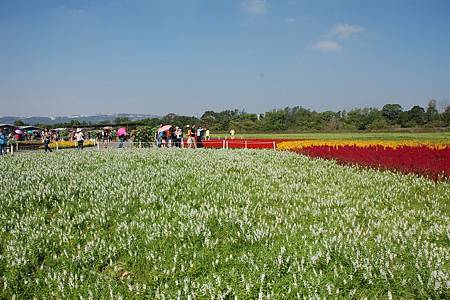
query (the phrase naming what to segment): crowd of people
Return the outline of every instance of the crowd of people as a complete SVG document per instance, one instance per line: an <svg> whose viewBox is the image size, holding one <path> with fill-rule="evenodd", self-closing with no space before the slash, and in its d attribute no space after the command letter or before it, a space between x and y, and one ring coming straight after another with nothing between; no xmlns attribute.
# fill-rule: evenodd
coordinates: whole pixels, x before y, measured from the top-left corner
<svg viewBox="0 0 450 300"><path fill-rule="evenodd" d="M50 143L65 140L74 141L77 149L83 150L85 140L93 140L97 142L103 142L105 148L107 148L109 143L118 140L119 142L118 148L122 148L129 137L124 127L115 130L111 127L105 127L101 130L87 131L85 134L82 129L71 130L65 135L61 136L59 131L54 129L50 130L46 128L38 133L36 139L40 139L43 144L43 148L45 152L53 152ZM203 142L210 140L210 131L207 127L196 126L195 124L182 127L160 124L155 133L155 146L161 148L168 148L172 147L183 148L204 148ZM12 135L14 131L10 133L0 127L0 155L6 154L7 150L8 141L18 140ZM229 138L234 139L235 135L235 131L231 129Z"/></svg>
<svg viewBox="0 0 450 300"><path fill-rule="evenodd" d="M198 129L194 123L192 126L188 125L185 126L185 130L182 128L177 126L165 125L161 124L155 134L155 138L157 147L176 147L181 148L185 147L190 148L203 148L203 140L210 140L210 130L207 128L198 127ZM186 135L186 145L184 145L184 135Z"/></svg>

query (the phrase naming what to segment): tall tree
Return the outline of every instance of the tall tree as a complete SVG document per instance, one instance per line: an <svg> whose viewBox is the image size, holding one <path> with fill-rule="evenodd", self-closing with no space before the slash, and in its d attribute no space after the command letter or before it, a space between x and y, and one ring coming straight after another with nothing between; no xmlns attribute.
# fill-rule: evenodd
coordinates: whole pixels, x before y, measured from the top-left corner
<svg viewBox="0 0 450 300"><path fill-rule="evenodd" d="M441 116L442 120L443 121L445 126L450 127L450 106L447 106L445 110L442 114Z"/></svg>
<svg viewBox="0 0 450 300"><path fill-rule="evenodd" d="M387 104L383 106L382 111L382 115L388 124L392 125L399 124L399 117L403 110L400 104Z"/></svg>
<svg viewBox="0 0 450 300"><path fill-rule="evenodd" d="M437 101L433 99L428 102L428 105L426 113L426 120L429 124L430 123L434 121L438 121L439 119L439 114L437 108Z"/></svg>
<svg viewBox="0 0 450 300"><path fill-rule="evenodd" d="M417 105L415 105L410 109L408 113L409 119L410 124L413 125L414 123L418 125L422 125L425 124L426 120L425 109Z"/></svg>

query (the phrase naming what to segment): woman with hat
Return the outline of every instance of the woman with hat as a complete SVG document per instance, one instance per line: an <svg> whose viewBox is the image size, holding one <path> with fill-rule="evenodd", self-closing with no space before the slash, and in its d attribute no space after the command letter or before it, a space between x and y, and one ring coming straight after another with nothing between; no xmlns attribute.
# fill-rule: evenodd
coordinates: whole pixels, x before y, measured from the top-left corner
<svg viewBox="0 0 450 300"><path fill-rule="evenodd" d="M84 135L81 129L79 128L77 128L75 136L77 143L77 148L78 150L82 150L83 148L84 139Z"/></svg>

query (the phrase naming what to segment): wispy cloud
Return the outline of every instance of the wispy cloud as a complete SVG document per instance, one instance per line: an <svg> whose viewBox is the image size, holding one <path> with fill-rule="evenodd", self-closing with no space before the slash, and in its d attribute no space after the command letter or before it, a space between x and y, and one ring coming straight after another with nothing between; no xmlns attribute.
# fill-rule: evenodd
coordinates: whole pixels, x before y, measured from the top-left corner
<svg viewBox="0 0 450 300"><path fill-rule="evenodd" d="M286 18L285 21L287 24L292 24L296 22L296 18Z"/></svg>
<svg viewBox="0 0 450 300"><path fill-rule="evenodd" d="M338 37L343 39L346 38L350 37L352 35L363 31L364 30L363 28L359 26L355 26L347 24L336 24L331 30L331 34Z"/></svg>
<svg viewBox="0 0 450 300"><path fill-rule="evenodd" d="M268 7L267 2L266 0L242 0L241 5L242 9L249 14L254 15L264 15L267 11Z"/></svg>
<svg viewBox="0 0 450 300"><path fill-rule="evenodd" d="M337 51L341 50L342 48L339 43L338 43L334 41L324 40L325 41L320 41L316 43L313 47L315 49L328 52Z"/></svg>

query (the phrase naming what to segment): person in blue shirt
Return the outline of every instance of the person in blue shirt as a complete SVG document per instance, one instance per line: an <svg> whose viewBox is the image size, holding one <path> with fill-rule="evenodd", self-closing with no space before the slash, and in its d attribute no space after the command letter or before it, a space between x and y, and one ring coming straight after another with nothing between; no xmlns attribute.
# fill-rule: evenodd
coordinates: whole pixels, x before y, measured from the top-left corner
<svg viewBox="0 0 450 300"><path fill-rule="evenodd" d="M6 134L3 129L0 128L0 155L6 154L7 152L7 148L8 138Z"/></svg>

